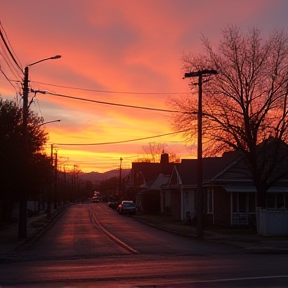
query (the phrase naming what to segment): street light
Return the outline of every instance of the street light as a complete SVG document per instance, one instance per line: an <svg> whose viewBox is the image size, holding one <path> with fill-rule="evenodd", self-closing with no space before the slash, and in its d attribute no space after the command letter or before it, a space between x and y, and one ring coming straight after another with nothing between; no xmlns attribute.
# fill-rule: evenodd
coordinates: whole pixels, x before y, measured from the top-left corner
<svg viewBox="0 0 288 288"><path fill-rule="evenodd" d="M43 59L32 63L26 66L29 67L27 66L32 66L41 62L48 60L58 59L61 58L61 55L56 55L51 57L45 58Z"/></svg>
<svg viewBox="0 0 288 288"><path fill-rule="evenodd" d="M25 158L23 159L24 165L28 165L28 154L29 150L28 143L28 133L27 129L28 115L29 105L28 107L29 83L29 67L44 61L49 60L57 59L61 58L61 55L55 55L55 56L42 59L38 61L32 63L26 66L24 70L23 91L23 148L24 152L23 154ZM18 235L18 239L25 239L27 236L27 196L26 191L20 195L19 208L19 212ZM25 175L24 175L24 189L29 189L25 185L27 183L27 179Z"/></svg>
<svg viewBox="0 0 288 288"><path fill-rule="evenodd" d="M203 178L202 155L202 84L203 76L209 76L207 75L217 74L217 71L212 69L211 70L205 69L200 71L185 73L184 78L198 77L199 92L198 105L198 127L197 162L197 187L196 196L197 202L196 200L197 230L197 237L202 239L203 235L203 221L202 216L203 212L202 187Z"/></svg>
<svg viewBox="0 0 288 288"><path fill-rule="evenodd" d="M44 125L56 122L60 122L62 120L58 119L57 120L53 120L45 122L40 124L39 126L43 126Z"/></svg>

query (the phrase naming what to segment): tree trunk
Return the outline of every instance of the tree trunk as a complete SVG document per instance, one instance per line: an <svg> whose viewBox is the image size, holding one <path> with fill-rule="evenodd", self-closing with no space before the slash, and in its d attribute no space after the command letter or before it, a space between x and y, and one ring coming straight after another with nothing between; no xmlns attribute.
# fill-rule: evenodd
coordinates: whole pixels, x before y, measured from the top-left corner
<svg viewBox="0 0 288 288"><path fill-rule="evenodd" d="M266 208L267 208L266 195L267 197L267 191L262 190L258 190L257 193L257 207Z"/></svg>

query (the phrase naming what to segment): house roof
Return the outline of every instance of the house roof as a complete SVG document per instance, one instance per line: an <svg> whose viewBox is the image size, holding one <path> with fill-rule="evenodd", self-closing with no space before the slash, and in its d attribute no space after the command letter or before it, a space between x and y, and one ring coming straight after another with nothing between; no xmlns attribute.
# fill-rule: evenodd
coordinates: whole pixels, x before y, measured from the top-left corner
<svg viewBox="0 0 288 288"><path fill-rule="evenodd" d="M170 176L171 175L165 175L161 173L161 174L158 175L158 176L152 184L150 185L149 189L158 189L167 184L169 180Z"/></svg>
<svg viewBox="0 0 288 288"><path fill-rule="evenodd" d="M203 182L208 181L212 179L219 174L223 173L228 166L233 164L239 157L239 153L232 152L224 154L222 157L211 157L202 159L202 170ZM198 169L197 165L198 161L197 159L183 159L180 165L176 167L180 178L183 185L192 185L197 183L197 177L198 179L197 173Z"/></svg>
<svg viewBox="0 0 288 288"><path fill-rule="evenodd" d="M223 157L211 157L202 159L202 170L203 182L211 180L215 177L225 172L225 168L229 167L230 165L234 165L239 157L239 153L235 152L224 153ZM198 175L197 170L198 172L198 159L183 159L181 163L175 166L172 174L170 180L177 174L179 179L177 181L183 185L188 186L195 186L197 183Z"/></svg>
<svg viewBox="0 0 288 288"><path fill-rule="evenodd" d="M247 192L252 192L256 193L256 191L257 191L255 186L246 186L248 185L243 186L237 185L238 186L232 185L228 185L230 186L224 185L223 187L227 192L231 193L238 192L236 193ZM274 186L270 188L269 188L267 192L270 193L288 193L288 187L286 186Z"/></svg>
<svg viewBox="0 0 288 288"><path fill-rule="evenodd" d="M157 178L161 173L164 175L170 175L172 171L175 164L174 163L164 162L157 163L141 162L133 162L132 164L132 168L130 173L131 179L131 184L135 187L143 185L144 182L146 186L150 187Z"/></svg>

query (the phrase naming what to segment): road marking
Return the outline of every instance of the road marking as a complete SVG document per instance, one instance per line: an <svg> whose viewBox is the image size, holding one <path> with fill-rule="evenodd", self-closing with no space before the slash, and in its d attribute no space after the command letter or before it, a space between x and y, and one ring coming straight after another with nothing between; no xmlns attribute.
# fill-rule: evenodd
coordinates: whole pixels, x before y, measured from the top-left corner
<svg viewBox="0 0 288 288"><path fill-rule="evenodd" d="M122 241L114 235L107 230L104 226L102 226L98 220L94 210L93 211L92 207L89 207L90 209L91 214L90 214L92 217L95 225L96 223L100 229L109 237L116 243L124 248L130 252L134 254L140 254L140 252L134 249Z"/></svg>

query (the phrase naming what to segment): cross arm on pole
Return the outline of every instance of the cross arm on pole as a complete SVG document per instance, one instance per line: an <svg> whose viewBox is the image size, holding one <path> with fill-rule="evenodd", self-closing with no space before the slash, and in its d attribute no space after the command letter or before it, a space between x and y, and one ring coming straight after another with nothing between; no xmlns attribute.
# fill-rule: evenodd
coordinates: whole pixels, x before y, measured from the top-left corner
<svg viewBox="0 0 288 288"><path fill-rule="evenodd" d="M213 69L203 69L205 70L201 70L193 72L189 72L185 73L183 79L185 78L198 77L201 75L212 75L212 74L216 75L217 73L217 71Z"/></svg>

